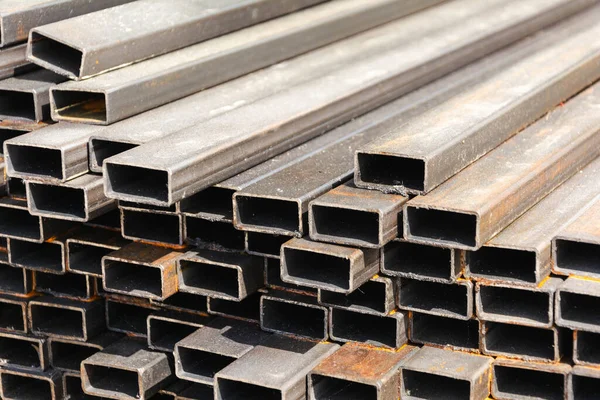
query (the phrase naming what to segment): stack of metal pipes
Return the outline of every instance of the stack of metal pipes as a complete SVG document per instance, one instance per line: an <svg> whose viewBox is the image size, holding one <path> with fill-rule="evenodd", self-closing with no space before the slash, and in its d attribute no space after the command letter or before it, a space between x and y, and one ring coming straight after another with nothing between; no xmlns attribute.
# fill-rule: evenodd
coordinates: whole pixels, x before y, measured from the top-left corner
<svg viewBox="0 0 600 400"><path fill-rule="evenodd" d="M600 0L7 0L0 3L0 135L4 171L0 199L0 396L8 400L151 399L155 400L340 399L600 399Z"/></svg>

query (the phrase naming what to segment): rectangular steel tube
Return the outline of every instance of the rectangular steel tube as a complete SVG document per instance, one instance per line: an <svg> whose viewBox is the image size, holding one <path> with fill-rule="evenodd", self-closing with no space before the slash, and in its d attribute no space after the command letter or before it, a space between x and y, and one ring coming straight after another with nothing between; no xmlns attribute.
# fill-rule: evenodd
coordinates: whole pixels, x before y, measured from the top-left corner
<svg viewBox="0 0 600 400"><path fill-rule="evenodd" d="M597 333L600 333L600 318L596 311L600 306L600 282L574 277L570 277L565 281L556 289L555 308L555 321L556 325L572 329L584 330Z"/></svg>
<svg viewBox="0 0 600 400"><path fill-rule="evenodd" d="M434 19L444 15L453 21L451 29L437 31L411 41L407 45L361 61L305 84L301 84L270 97L232 111L224 119L214 118L196 126L117 155L104 163L106 193L108 197L151 204L170 205L217 182L323 133L330 127L343 123L382 104L519 38L528 29L538 28L540 21L556 10L546 0L542 3L549 8L542 9L528 3L525 11L518 2L497 12L486 11L487 23L474 24L466 22L469 18L451 18L452 13L467 5L460 3L449 3L407 18L404 22L421 22L431 26ZM431 68L416 68L425 64ZM376 77L372 74L373 70L379 71ZM199 134L211 131L211 135ZM477 42L477 51L472 47Z"/></svg>
<svg viewBox="0 0 600 400"><path fill-rule="evenodd" d="M420 312L438 316L468 320L473 316L473 285L470 281L462 279L452 283L447 283L423 281L412 279L401 278L399 282L398 297L398 307L403 310Z"/></svg>
<svg viewBox="0 0 600 400"><path fill-rule="evenodd" d="M276 235L253 232L245 232L245 251L250 254L273 259L279 259L281 246L291 238L287 236Z"/></svg>
<svg viewBox="0 0 600 400"><path fill-rule="evenodd" d="M412 343L427 345L446 348L454 350L475 352L479 352L479 324L476 318L464 320L414 312L411 312L409 322L409 338Z"/></svg>
<svg viewBox="0 0 600 400"><path fill-rule="evenodd" d="M208 313L212 315L224 316L225 317L258 323L260 320L261 308L260 304L263 293L258 292L239 302L207 297L207 303Z"/></svg>
<svg viewBox="0 0 600 400"><path fill-rule="evenodd" d="M265 283L267 287L277 290L289 291L309 295L316 296L318 293L318 289L307 287L285 282L281 278L280 258L265 258Z"/></svg>
<svg viewBox="0 0 600 400"><path fill-rule="evenodd" d="M10 369L12 368L43 371L49 367L48 358L48 344L46 339L37 337L13 334L0 332L0 365L2 369L6 368Z"/></svg>
<svg viewBox="0 0 600 400"><path fill-rule="evenodd" d="M567 400L580 400L593 398L598 395L598 386L600 383L600 375L597 370L598 369L588 367L574 366L568 377L567 394Z"/></svg>
<svg viewBox="0 0 600 400"><path fill-rule="evenodd" d="M164 309L179 312L203 315L207 315L207 297L198 295L180 292L178 292L164 300L160 301L151 299L150 303Z"/></svg>
<svg viewBox="0 0 600 400"><path fill-rule="evenodd" d="M462 271L462 267L460 264L460 253L456 250L445 248L407 242L403 240L394 240L381 249L381 272L387 275L419 280L446 283L454 282L458 279Z"/></svg>
<svg viewBox="0 0 600 400"><path fill-rule="evenodd" d="M545 118L530 126L425 196L418 196L406 203L403 213L404 223L404 238L413 242L438 245L469 250L477 250L527 210L600 154L600 115L594 111L600 103L600 85L594 85L569 101L564 107L559 107ZM475 187L472 182L479 182Z"/></svg>
<svg viewBox="0 0 600 400"><path fill-rule="evenodd" d="M400 312L393 312L389 315L384 316L376 314L357 312L335 308L329 309L329 329L330 337L334 340L342 342L360 342L375 346L379 346L394 349L398 349L407 343L408 319L404 313Z"/></svg>
<svg viewBox="0 0 600 400"><path fill-rule="evenodd" d="M84 275L80 275L68 273L63 275L59 275L52 273L46 273L38 271L35 274L35 284L34 289L36 292L48 294L57 297L61 297L84 301L89 300L96 295L96 291L95 282L92 277Z"/></svg>
<svg viewBox="0 0 600 400"><path fill-rule="evenodd" d="M497 399L504 399L527 400L534 398L555 399L566 399L567 380L571 370L570 366L566 364L553 364L526 362L499 358L494 361L492 368L493 377L492 382L492 395Z"/></svg>
<svg viewBox="0 0 600 400"><path fill-rule="evenodd" d="M320 304L328 307L344 309L350 311L362 312L383 315L387 315L394 310L396 301L397 289L397 282L387 277L379 276L375 276L363 284L351 293L347 294L334 292L321 289L318 292L318 300Z"/></svg>
<svg viewBox="0 0 600 400"><path fill-rule="evenodd" d="M297 337L321 340L327 340L328 336L328 316L329 310L325 307L318 305L316 299L310 296L281 292L283 293L271 293L268 295L262 295L260 299L260 324L262 329L268 332L291 335Z"/></svg>
<svg viewBox="0 0 600 400"><path fill-rule="evenodd" d="M106 310L106 323L107 329L116 332L125 333L131 336L138 336L145 337L147 334L147 317L152 313L158 310L158 307L143 302L133 303L120 302L107 299L105 308Z"/></svg>
<svg viewBox="0 0 600 400"><path fill-rule="evenodd" d="M38 66L34 66L27 61L26 56L27 44L19 44L13 46L4 48L0 50L0 78L3 79L11 77L19 73L24 73L31 70L34 70ZM0 31L0 42L2 39L2 34ZM2 25L0 22L0 29L2 29Z"/></svg>
<svg viewBox="0 0 600 400"><path fill-rule="evenodd" d="M64 398L71 400L102 400L102 398L83 393L82 384L81 378L79 370L78 372L64 372L62 378L62 382L64 393Z"/></svg>
<svg viewBox="0 0 600 400"><path fill-rule="evenodd" d="M79 230L69 237L66 242L67 252L67 268L70 273L81 274L102 278L102 258L107 255L127 245L131 242L122 238L121 233L103 229L86 227Z"/></svg>
<svg viewBox="0 0 600 400"><path fill-rule="evenodd" d="M96 353L113 343L121 339L122 335L112 332L104 332L84 342L73 340L54 338L49 338L49 363L54 368L63 371L79 372L81 362Z"/></svg>
<svg viewBox="0 0 600 400"><path fill-rule="evenodd" d="M20 370L12 370L2 369L0 372L0 394L3 399L10 400L35 399L58 400L63 399L63 391L61 375L58 371L50 370L44 373L36 372L28 372Z"/></svg>
<svg viewBox="0 0 600 400"><path fill-rule="evenodd" d="M207 317L190 314L170 313L151 314L147 319L147 337L148 347L151 349L168 352L173 352L177 343L203 326L211 320L211 317Z"/></svg>
<svg viewBox="0 0 600 400"><path fill-rule="evenodd" d="M24 179L7 177L6 182L6 191L9 197L16 199L26 199L26 190L25 183Z"/></svg>
<svg viewBox="0 0 600 400"><path fill-rule="evenodd" d="M186 243L201 248L228 250L243 250L245 246L245 239L244 232L235 229L232 223L228 221L213 221L205 219L183 215L183 224L184 236Z"/></svg>
<svg viewBox="0 0 600 400"><path fill-rule="evenodd" d="M33 272L30 270L12 266L5 262L0 262L0 293L6 294L21 295L29 294L33 289Z"/></svg>
<svg viewBox="0 0 600 400"><path fill-rule="evenodd" d="M13 266L38 271L59 274L64 274L66 270L65 244L62 239L51 239L42 243L34 243L12 238L8 238L8 261Z"/></svg>
<svg viewBox="0 0 600 400"><path fill-rule="evenodd" d="M2 296L0 299L0 330L9 332L26 333L28 332L28 326L27 305L30 298L24 297Z"/></svg>
<svg viewBox="0 0 600 400"><path fill-rule="evenodd" d="M175 214L166 214L149 211L135 210L120 207L122 236L127 239L136 240L142 240L146 242L165 243L177 245L183 245L183 216Z"/></svg>
<svg viewBox="0 0 600 400"><path fill-rule="evenodd" d="M573 362L576 364L596 367L600 366L600 334L591 332L581 331L573 331L573 336L574 340L573 347Z"/></svg>

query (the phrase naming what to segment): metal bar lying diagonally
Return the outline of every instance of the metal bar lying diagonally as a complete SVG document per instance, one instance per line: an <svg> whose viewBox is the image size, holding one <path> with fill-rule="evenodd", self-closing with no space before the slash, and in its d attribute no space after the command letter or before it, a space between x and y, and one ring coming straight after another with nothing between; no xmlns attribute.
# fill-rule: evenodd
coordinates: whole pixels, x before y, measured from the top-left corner
<svg viewBox="0 0 600 400"><path fill-rule="evenodd" d="M200 2L192 2L185 0L141 0L32 29L29 36L28 59L47 69L76 80L83 79L142 60L172 51L285 14L319 3L325 0L298 0L282 2L277 0L216 0Z"/></svg>
<svg viewBox="0 0 600 400"><path fill-rule="evenodd" d="M487 9L475 18L479 23L468 23L469 3L449 3L407 18L406 21L438 27L450 24L449 28L427 33L397 49L363 60L305 84L298 85L273 96L227 113L225 118L214 118L196 126L117 155L104 162L105 191L108 197L157 205L169 205L292 147L324 133L331 128L383 104L501 47L512 42L550 22L550 15L558 11L556 2L542 1L538 7L522 6L522 2L511 3L509 8L503 1L500 9Z"/></svg>

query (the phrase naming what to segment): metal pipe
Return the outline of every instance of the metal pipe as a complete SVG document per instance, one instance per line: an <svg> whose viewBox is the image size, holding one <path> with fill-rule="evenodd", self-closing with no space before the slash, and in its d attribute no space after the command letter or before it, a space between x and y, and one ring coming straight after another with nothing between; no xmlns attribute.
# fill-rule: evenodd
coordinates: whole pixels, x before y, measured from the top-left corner
<svg viewBox="0 0 600 400"><path fill-rule="evenodd" d="M118 340L122 339L123 335L113 332L104 332L84 342L74 340L55 338L50 338L48 342L49 350L49 365L53 368L63 371L75 372L79 374L81 362Z"/></svg>
<svg viewBox="0 0 600 400"><path fill-rule="evenodd" d="M393 312L385 316L378 314L351 311L332 307L329 311L329 333L332 340L343 342L360 342L376 346L397 349L405 345L408 340L407 336L408 322L405 314L401 312Z"/></svg>
<svg viewBox="0 0 600 400"><path fill-rule="evenodd" d="M258 323L260 320L260 312L261 308L260 303L262 295L261 291L247 297L243 300L238 302L208 297L207 302L208 314L221 316L229 318Z"/></svg>
<svg viewBox="0 0 600 400"><path fill-rule="evenodd" d="M285 282L281 278L280 258L265 258L265 285L269 288L277 290L296 292L297 293L313 296L313 297L318 295L318 289L308 287Z"/></svg>
<svg viewBox="0 0 600 400"><path fill-rule="evenodd" d="M222 251L243 250L245 246L245 239L244 232L235 229L231 222L227 221L213 221L206 219L192 217L185 215L183 217L183 226L185 241L190 244L199 248L214 249Z"/></svg>
<svg viewBox="0 0 600 400"><path fill-rule="evenodd" d="M430 398L457 398L473 400L482 400L488 397L490 393L490 383L492 358L478 355L439 349L431 347L424 346L402 366L401 397Z"/></svg>
<svg viewBox="0 0 600 400"><path fill-rule="evenodd" d="M160 205L169 205L288 149L323 133L332 127L343 123L475 59L513 41L530 29L539 27L541 16L548 17L543 11L555 10L546 0L535 8L528 3L525 10L520 1L508 8L503 1L501 10L477 15L478 22L483 18L487 23L469 23L469 18L455 18L457 10L468 14L466 4L451 3L430 9L404 20L407 26L418 22L422 36L397 49L366 59L304 84L300 84L270 97L236 109L226 114L225 118L214 118L196 126L117 155L104 163L105 186L107 197ZM428 34L422 33L422 26L437 26L431 21L448 19L451 27ZM431 68L416 68L425 65ZM212 132L207 135L200 132Z"/></svg>
<svg viewBox="0 0 600 400"><path fill-rule="evenodd" d="M597 370L594 368L578 366L574 366L568 376L567 393L567 399L572 400L580 400L592 398L598 394L598 386L600 383L600 375Z"/></svg>
<svg viewBox="0 0 600 400"><path fill-rule="evenodd" d="M233 0L220 0L198 3L181 0L162 1L142 0L35 28L30 31L27 56L29 60L45 68L75 80L83 79L166 53L274 18L319 3L324 0L297 0L284 3L272 0L246 0L241 2Z"/></svg>
<svg viewBox="0 0 600 400"><path fill-rule="evenodd" d="M473 285L469 280L460 279L453 283L433 282L402 278L399 280L398 299L398 307L403 310L420 312L438 316L468 320L473 316Z"/></svg>
<svg viewBox="0 0 600 400"><path fill-rule="evenodd" d="M13 266L38 271L58 274L62 274L66 273L66 268L65 245L64 238L59 236L51 238L43 243L35 243L11 238L7 239L8 245L8 261Z"/></svg>
<svg viewBox="0 0 600 400"><path fill-rule="evenodd" d="M409 338L411 343L419 344L459 351L479 352L479 322L474 318L468 320L464 320L414 312L411 311L409 321Z"/></svg>
<svg viewBox="0 0 600 400"><path fill-rule="evenodd" d="M22 333L24 334L28 332L28 326L27 305L29 301L29 298L25 298L13 296L4 296L0 298L0 330L10 332Z"/></svg>
<svg viewBox="0 0 600 400"><path fill-rule="evenodd" d="M250 254L278 260L280 257L280 249L282 245L290 239L288 236L278 235L274 235L247 231L249 232L245 232L245 251Z"/></svg>
<svg viewBox="0 0 600 400"><path fill-rule="evenodd" d="M0 395L2 399L11 400L38 399L59 400L63 399L63 391L61 375L58 371L50 370L43 373L39 372L1 369L0 372Z"/></svg>
<svg viewBox="0 0 600 400"><path fill-rule="evenodd" d="M130 336L136 336L145 337L147 334L147 319L150 314L160 309L148 303L141 302L129 303L106 298L106 325L107 329L116 332L124 333Z"/></svg>
<svg viewBox="0 0 600 400"><path fill-rule="evenodd" d="M264 331L323 341L328 339L328 316L329 310L325 307L319 305L314 297L286 292L276 292L272 291L267 295L262 295L260 299L260 326Z"/></svg>
<svg viewBox="0 0 600 400"><path fill-rule="evenodd" d="M397 352L390 352L379 349L367 347L352 343L347 343L315 367L308 376L308 400L322 400L336 398L358 398L366 400L384 400L400 398L400 385L401 367L414 355L418 348L413 346L406 346Z"/></svg>
<svg viewBox="0 0 600 400"><path fill-rule="evenodd" d="M559 326L575 330L583 330L598 333L600 333L600 325L596 316L596 311L600 305L600 282L586 279L584 278L570 277L556 289L555 310L555 324Z"/></svg>
<svg viewBox="0 0 600 400"><path fill-rule="evenodd" d="M151 299L150 303L164 309L182 313L186 313L202 315L207 315L207 297L198 295L180 292L178 292L164 300L160 301Z"/></svg>
<svg viewBox="0 0 600 400"><path fill-rule="evenodd" d="M505 399L526 400L534 398L547 398L566 399L567 389L567 380L572 368L567 364L555 364L526 362L501 358L497 358L493 364L492 395L498 399Z"/></svg>
<svg viewBox="0 0 600 400"><path fill-rule="evenodd" d="M6 191L8 196L14 199L26 199L26 188L24 179L7 177L6 180Z"/></svg>
<svg viewBox="0 0 600 400"><path fill-rule="evenodd" d="M96 296L96 291L95 282L92 277L84 275L80 275L68 273L63 275L59 275L52 273L46 273L38 271L35 274L35 281L34 290L37 292L51 295L57 297L62 297L75 300L87 301Z"/></svg>
<svg viewBox="0 0 600 400"><path fill-rule="evenodd" d="M26 57L27 43L23 44L19 44L1 49L0 52L0 79L4 79L12 77L15 75L27 72L33 70L37 67L27 61ZM0 31L0 42L2 39L2 34ZM0 29L2 29L1 25L0 21Z"/></svg>
<svg viewBox="0 0 600 400"><path fill-rule="evenodd" d="M596 367L600 366L600 346L598 346L600 338L600 334L591 332L581 331L574 330L573 333L573 363L580 365Z"/></svg>
<svg viewBox="0 0 600 400"><path fill-rule="evenodd" d="M6 262L0 262L0 293L4 294L19 295L27 295L33 291L33 271L21 268L16 268L10 265Z"/></svg>
<svg viewBox="0 0 600 400"><path fill-rule="evenodd" d="M209 322L212 318L197 315L177 313L170 312L165 314L152 314L147 317L147 342L150 349L168 352L173 352L177 343L197 330Z"/></svg>
<svg viewBox="0 0 600 400"><path fill-rule="evenodd" d="M396 301L397 291L397 282L387 277L375 276L352 292L348 294L334 292L321 289L318 292L318 302L324 306L352 311L383 315L384 316L389 314L394 310Z"/></svg>
<svg viewBox="0 0 600 400"><path fill-rule="evenodd" d="M37 337L0 332L0 356L1 358L0 365L2 369L9 368L24 369L34 371L44 371L49 367L48 360L48 345L46 339Z"/></svg>
<svg viewBox="0 0 600 400"><path fill-rule="evenodd" d="M214 390L212 386L197 383L193 383L190 385L177 396L175 400L191 400L206 399L210 399L214 398Z"/></svg>
<svg viewBox="0 0 600 400"><path fill-rule="evenodd" d="M96 228L106 229L115 231L120 232L120 213L118 209L115 209L97 217L87 222L82 225L91 227Z"/></svg>
<svg viewBox="0 0 600 400"><path fill-rule="evenodd" d="M181 245L184 243L183 230L183 217L175 213L170 214L145 210L135 210L124 207L120 207L122 236L127 239L136 240L140 240L153 243L165 243L177 245Z"/></svg>
<svg viewBox="0 0 600 400"><path fill-rule="evenodd" d="M81 377L80 372L67 372L63 372L62 381L64 393L64 398L71 400L102 400L102 398L83 393Z"/></svg>
<svg viewBox="0 0 600 400"><path fill-rule="evenodd" d="M600 85L594 85L569 101L564 107L559 107L543 119L530 126L425 196L417 196L406 204L403 213L405 239L413 242L437 245L468 250L477 250L484 244L540 200L600 154L600 115L594 111L600 103Z"/></svg>

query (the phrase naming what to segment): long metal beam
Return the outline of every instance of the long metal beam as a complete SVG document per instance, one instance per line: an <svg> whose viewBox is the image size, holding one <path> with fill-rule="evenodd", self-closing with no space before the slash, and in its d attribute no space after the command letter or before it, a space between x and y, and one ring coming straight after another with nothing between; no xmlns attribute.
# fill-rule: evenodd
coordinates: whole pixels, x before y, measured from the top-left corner
<svg viewBox="0 0 600 400"><path fill-rule="evenodd" d="M94 278L85 275L71 274L69 273L62 275L51 273L47 273L36 271L35 276L35 280L34 291L41 293L48 294L52 296L82 301L89 301L96 296L96 283Z"/></svg>
<svg viewBox="0 0 600 400"><path fill-rule="evenodd" d="M409 322L409 338L411 343L447 348L458 351L479 352L479 324L478 320L474 318L467 320L463 320L415 312L411 312Z"/></svg>
<svg viewBox="0 0 600 400"><path fill-rule="evenodd" d="M28 316L27 305L29 301L29 298L3 295L0 299L0 330L8 332L27 333L28 331Z"/></svg>
<svg viewBox="0 0 600 400"><path fill-rule="evenodd" d="M49 350L49 362L52 367L64 371L79 372L81 362L96 353L113 343L121 339L123 335L112 332L104 332L84 342L74 340L55 338L50 338L48 342Z"/></svg>
<svg viewBox="0 0 600 400"><path fill-rule="evenodd" d="M0 262L0 293L14 295L26 295L32 292L34 282L33 275L33 271L22 268L16 268L5 261Z"/></svg>
<svg viewBox="0 0 600 400"><path fill-rule="evenodd" d="M375 276L363 284L351 293L347 294L329 291L321 289L318 292L318 302L324 306L352 311L377 314L388 315L394 310L397 296L397 282L390 278L382 276Z"/></svg>
<svg viewBox="0 0 600 400"><path fill-rule="evenodd" d="M552 364L536 362L526 362L501 358L497 358L494 362L492 368L493 373L492 386L492 395L497 399L509 398L517 400L527 400L533 398L547 398L566 399L567 387L567 381L571 371L571 367L566 364Z"/></svg>
<svg viewBox="0 0 600 400"><path fill-rule="evenodd" d="M575 330L578 329L598 333L600 333L600 324L594 310L600 306L600 282L588 279L575 277L570 277L556 289L555 308L555 324L559 326Z"/></svg>
<svg viewBox="0 0 600 400"><path fill-rule="evenodd" d="M6 48L0 49L0 79L6 79L18 74L27 72L38 67L29 63L26 58L26 54L27 44L20 44ZM1 40L1 31L0 33L0 42Z"/></svg>
<svg viewBox="0 0 600 400"><path fill-rule="evenodd" d="M467 320L473 316L473 284L468 280L462 279L452 283L435 282L401 278L399 282L398 297L398 307L403 310L420 312L445 317Z"/></svg>
<svg viewBox="0 0 600 400"><path fill-rule="evenodd" d="M384 315L369 313L352 311L338 308L331 308L329 311L329 331L331 339L340 342L359 342L374 346L392 349L398 349L406 345L408 338L408 318L403 312L392 312L388 315Z"/></svg>
<svg viewBox="0 0 600 400"><path fill-rule="evenodd" d="M598 386L600 383L600 374L596 368L585 367L581 366L574 366L568 376L567 393L567 398L570 400L581 400L597 396L598 392Z"/></svg>
<svg viewBox="0 0 600 400"><path fill-rule="evenodd" d="M4 333L0 332L0 354L1 358L0 365L2 369L7 368L20 368L32 371L43 371L49 368L48 359L48 346L47 339L38 337L14 334L12 333Z"/></svg>
<svg viewBox="0 0 600 400"><path fill-rule="evenodd" d="M63 398L62 376L60 372L55 370L49 370L45 372L32 372L20 370L16 370L0 369L0 396L4 399L9 400L32 399L41 399L58 400Z"/></svg>
<svg viewBox="0 0 600 400"><path fill-rule="evenodd" d="M67 252L67 270L72 273L89 275L98 278L102 278L102 258L112 252L120 249L131 242L123 238L119 233L110 230L88 227L80 229L69 237L66 242Z"/></svg>
<svg viewBox="0 0 600 400"><path fill-rule="evenodd" d="M591 332L574 330L573 333L573 361L575 364L587 366L598 367L600 366L600 334Z"/></svg>
<svg viewBox="0 0 600 400"><path fill-rule="evenodd" d="M170 205L211 185L242 171L294 146L322 134L330 128L348 121L474 60L539 28L542 21L548 23L563 15L566 10L554 1L550 3L546 0L534 7L518 2L507 8L504 1L499 9L488 8L478 16L469 2L447 3L404 19L406 30L418 22L420 36L395 49L361 61L309 82L292 87L276 95L232 111L223 118L215 118L162 139L154 141L115 156L104 163L105 190L108 197L159 205ZM479 23L469 23L472 12ZM423 25L435 30L423 33ZM577 2L567 2L571 7Z"/></svg>

